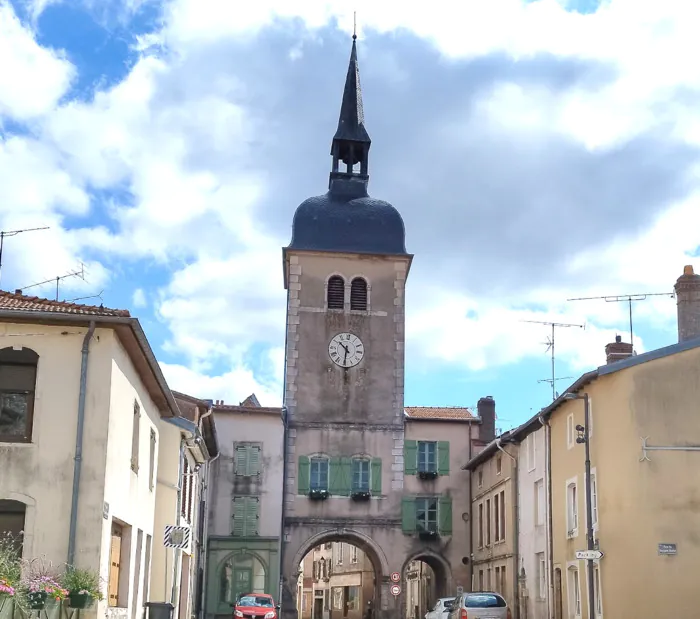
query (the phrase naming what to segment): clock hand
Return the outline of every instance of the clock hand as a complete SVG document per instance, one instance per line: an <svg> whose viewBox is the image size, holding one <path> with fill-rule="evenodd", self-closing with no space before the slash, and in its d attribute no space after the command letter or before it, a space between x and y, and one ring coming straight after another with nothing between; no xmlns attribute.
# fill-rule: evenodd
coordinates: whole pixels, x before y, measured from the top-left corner
<svg viewBox="0 0 700 619"><path fill-rule="evenodd" d="M347 357L349 352L348 348L344 347L345 349L345 353L344 358L343 365L347 365Z"/></svg>

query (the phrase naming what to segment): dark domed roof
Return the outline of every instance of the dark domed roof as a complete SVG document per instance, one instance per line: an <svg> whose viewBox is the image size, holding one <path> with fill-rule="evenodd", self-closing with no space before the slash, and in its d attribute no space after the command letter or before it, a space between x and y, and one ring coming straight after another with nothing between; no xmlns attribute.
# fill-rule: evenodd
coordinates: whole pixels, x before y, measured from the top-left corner
<svg viewBox="0 0 700 619"><path fill-rule="evenodd" d="M309 198L300 204L294 215L292 237L289 249L361 253L392 254L406 254L404 225L400 213L388 202L372 198L367 194L365 182L333 178L330 191L324 195Z"/></svg>

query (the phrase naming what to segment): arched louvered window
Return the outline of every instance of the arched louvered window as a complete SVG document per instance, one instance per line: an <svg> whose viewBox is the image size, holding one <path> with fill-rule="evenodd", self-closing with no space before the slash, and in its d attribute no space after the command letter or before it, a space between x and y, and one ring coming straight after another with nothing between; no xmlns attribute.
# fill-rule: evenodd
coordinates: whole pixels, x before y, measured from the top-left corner
<svg viewBox="0 0 700 619"><path fill-rule="evenodd" d="M360 277L352 279L351 288L351 294L350 298L351 310L366 310L368 297L367 284L366 280Z"/></svg>
<svg viewBox="0 0 700 619"><path fill-rule="evenodd" d="M334 275L328 280L327 295L327 305L329 309L344 309L345 284L344 280L341 276Z"/></svg>

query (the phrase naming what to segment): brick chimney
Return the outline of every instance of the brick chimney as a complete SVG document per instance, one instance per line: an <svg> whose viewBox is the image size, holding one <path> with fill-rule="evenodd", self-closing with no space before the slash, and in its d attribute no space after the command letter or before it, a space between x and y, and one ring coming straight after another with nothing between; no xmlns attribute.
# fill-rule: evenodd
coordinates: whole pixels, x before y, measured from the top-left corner
<svg viewBox="0 0 700 619"><path fill-rule="evenodd" d="M683 274L678 278L675 287L677 303L678 340L680 342L700 336L700 275L695 274L692 265L685 265Z"/></svg>
<svg viewBox="0 0 700 619"><path fill-rule="evenodd" d="M486 443L491 442L495 437L495 401L492 396L485 396L478 400L477 407L478 415L482 422L480 428L479 439Z"/></svg>
<svg viewBox="0 0 700 619"><path fill-rule="evenodd" d="M609 343L605 346L606 360L607 364L613 363L620 360L632 356L633 352L633 348L632 344L623 342L620 335L616 335L614 343Z"/></svg>

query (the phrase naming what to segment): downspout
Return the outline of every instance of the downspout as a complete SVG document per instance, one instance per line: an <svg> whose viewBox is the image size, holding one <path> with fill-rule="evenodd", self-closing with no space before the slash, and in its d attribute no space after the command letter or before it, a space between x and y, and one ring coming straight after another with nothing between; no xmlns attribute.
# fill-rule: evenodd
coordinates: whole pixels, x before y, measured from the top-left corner
<svg viewBox="0 0 700 619"><path fill-rule="evenodd" d="M283 477L281 518L280 525L279 550L279 586L278 603L280 606L281 615L285 612L281 606L283 602L284 584L284 546L285 528L287 485L288 459L288 411L286 405L286 398L288 359L288 353L289 325L286 325L285 334L285 347L283 383L283 399L282 412L283 434L283 447L282 451L283 459L282 473ZM287 288L287 315L289 312L290 290L289 285Z"/></svg>
<svg viewBox="0 0 700 619"><path fill-rule="evenodd" d="M544 415L540 415L538 418L545 430L546 460L547 492L546 502L547 510L547 524L545 534L545 538L548 557L548 564L549 581L548 585L549 593L547 597L548 616L553 619L555 614L554 587L553 552L552 534L553 526L551 502L552 504L551 455L551 427L547 421L545 421Z"/></svg>
<svg viewBox="0 0 700 619"><path fill-rule="evenodd" d="M474 555L473 536L474 527L471 515L473 514L472 477L472 472L470 469L468 481L469 501L469 508L468 513L470 514L469 523L469 573L469 591L474 591L473 574L473 559ZM468 450L468 457L467 462L470 462L472 458L473 442L472 434L473 424L470 424Z"/></svg>
<svg viewBox="0 0 700 619"><path fill-rule="evenodd" d="M209 460L205 469L201 492L204 497L205 513L199 516L204 519L202 540L200 540L200 560L202 568L202 590L199 592L201 601L200 606L200 618L206 615L207 606L206 585L208 578L208 540L209 520L208 516L209 500L209 489L212 463L220 457L220 449L215 456ZM207 412L203 414L200 420L200 424L203 419L213 414L213 403Z"/></svg>
<svg viewBox="0 0 700 619"><path fill-rule="evenodd" d="M81 366L79 388L78 413L75 450L71 510L69 530L68 553L67 565L74 566L77 525L77 520L80 489L80 482L82 459L87 381L88 359L90 342L95 330L95 321L90 321L88 329L84 337L81 353Z"/></svg>
<svg viewBox="0 0 700 619"><path fill-rule="evenodd" d="M511 459L513 463L513 512L514 518L513 529L514 559L515 569L513 570L514 614L515 619L519 619L520 613L519 568L519 529L517 525L519 521L519 507L518 494L519 472L518 461L516 457L506 451L501 445L501 440L499 437L496 441L496 447L503 453Z"/></svg>
<svg viewBox="0 0 700 619"><path fill-rule="evenodd" d="M178 473L177 500L176 525L180 524L182 501L182 491L184 484L183 475L185 452L185 441L181 434L180 441L180 451ZM179 593L178 574L180 569L181 549L173 549L173 566L171 594L171 604L176 607L178 606L178 597Z"/></svg>

